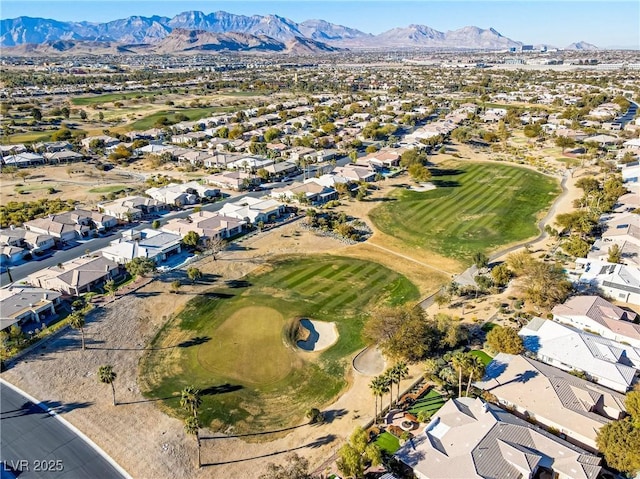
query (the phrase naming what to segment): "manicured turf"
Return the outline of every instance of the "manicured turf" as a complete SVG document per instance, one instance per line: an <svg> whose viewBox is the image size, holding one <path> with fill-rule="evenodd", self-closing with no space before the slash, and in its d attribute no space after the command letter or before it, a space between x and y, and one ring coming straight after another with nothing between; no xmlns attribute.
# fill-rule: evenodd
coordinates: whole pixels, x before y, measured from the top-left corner
<svg viewBox="0 0 640 479"><path fill-rule="evenodd" d="M418 289L404 277L378 264L355 259L332 256L311 256L283 260L263 268L263 272L250 275L240 281L217 288L193 298L179 315L162 329L141 361L141 382L144 393L151 398L169 398L162 403L175 412L179 407L177 395L184 386L192 384L203 391L202 422L216 429L225 430L232 425L236 432L255 432L283 428L300 423L309 407L323 407L346 386L345 372L350 365L349 357L363 346L361 332L367 309L378 303L398 304L419 299ZM304 353L294 347L291 332L295 319L304 317L335 322L340 338L335 345L320 353Z"/></svg>
<svg viewBox="0 0 640 479"><path fill-rule="evenodd" d="M87 97L78 97L72 99L72 103L79 106L92 105L125 100L141 97L147 97L157 95L162 95L162 91L140 91L136 92L119 92Z"/></svg>
<svg viewBox="0 0 640 479"><path fill-rule="evenodd" d="M4 144L30 143L34 142L51 141L51 136L55 130L50 130L49 132L37 131L21 133L17 133L7 136L3 136L1 143Z"/></svg>
<svg viewBox="0 0 640 479"><path fill-rule="evenodd" d="M535 236L539 232L536 224L541 212L547 209L561 189L555 180L528 169L498 164L450 162L445 166L433 169L433 182L438 188L424 192L416 192L405 189L394 190L391 199L372 211L371 218L382 231L402 240L410 248L421 248L470 263L473 253L477 251L488 252L504 245Z"/></svg>
<svg viewBox="0 0 640 479"><path fill-rule="evenodd" d="M234 345L234 347L222 349L214 344L210 347L199 348L198 359L199 365L215 374L224 375L238 382L262 385L273 383L286 377L291 371L296 353L291 349L277 346L282 342L282 331L286 321L276 309L257 306L249 306L239 310L227 318L216 330L215 341L226 345Z"/></svg>
<svg viewBox="0 0 640 479"><path fill-rule="evenodd" d="M436 392L435 390L431 389L426 395L419 399L408 409L411 414L417 415L420 411L425 410L433 414L439 410L443 406L446 401L443 396Z"/></svg>
<svg viewBox="0 0 640 479"><path fill-rule="evenodd" d="M375 443L380 449L390 455L395 454L400 447L400 443L398 438L392 434L385 431L376 438Z"/></svg>
<svg viewBox="0 0 640 479"><path fill-rule="evenodd" d="M166 117L171 121L175 121L175 114L182 114L188 117L189 121L195 121L209 116L215 113L230 111L230 107L206 107L204 108L191 108L179 109L163 110L149 115L131 124L126 126L127 130L144 130L152 128L161 117Z"/></svg>
<svg viewBox="0 0 640 479"><path fill-rule="evenodd" d="M471 355L476 356L480 358L484 364L486 366L494 359L482 350L473 350L469 352Z"/></svg>
<svg viewBox="0 0 640 479"><path fill-rule="evenodd" d="M125 185L112 185L108 186L104 186L93 188L87 191L90 193L108 193L117 192L125 190L126 190L131 187L129 187Z"/></svg>

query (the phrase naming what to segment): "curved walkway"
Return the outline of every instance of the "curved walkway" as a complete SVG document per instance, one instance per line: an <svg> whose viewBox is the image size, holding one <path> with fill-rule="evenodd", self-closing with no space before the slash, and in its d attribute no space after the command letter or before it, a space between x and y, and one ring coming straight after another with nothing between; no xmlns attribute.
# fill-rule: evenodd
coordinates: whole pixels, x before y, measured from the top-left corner
<svg viewBox="0 0 640 479"><path fill-rule="evenodd" d="M82 433L52 410L9 383L0 378L0 396L2 428L1 443L1 459L5 470L21 478L55 478L66 479L107 478L131 478L126 472ZM6 473L2 473L3 479Z"/></svg>
<svg viewBox="0 0 640 479"><path fill-rule="evenodd" d="M565 171L560 184L562 191L551 206L545 217L538 222L538 227L540 231L539 235L535 238L512 246L491 255L489 259L490 261L494 261L499 258L523 247L530 246L547 238L548 235L544 228L554 216L558 206L562 199L567 196L568 190L566 187L567 176L568 172Z"/></svg>
<svg viewBox="0 0 640 479"><path fill-rule="evenodd" d="M360 352L359 352L353 360L353 368L359 373L365 376L374 376L383 372L385 367L385 361L380 351L376 348L367 347Z"/></svg>

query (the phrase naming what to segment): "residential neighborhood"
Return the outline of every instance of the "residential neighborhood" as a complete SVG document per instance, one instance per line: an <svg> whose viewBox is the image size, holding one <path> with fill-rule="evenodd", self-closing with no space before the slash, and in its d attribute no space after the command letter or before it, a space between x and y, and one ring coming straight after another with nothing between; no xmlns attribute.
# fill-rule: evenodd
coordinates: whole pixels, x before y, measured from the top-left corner
<svg viewBox="0 0 640 479"><path fill-rule="evenodd" d="M88 477L276 479L629 478L640 475L640 67L633 49L599 48L582 41L566 48L515 41L491 28L470 27L442 32L414 23L376 35L317 19L298 23L278 15L183 12L172 19L157 11L125 20L65 22L26 17L3 20L3 71L0 75L0 350L2 398L2 477L28 475L21 458L32 464L37 450L57 461L59 450L74 460L63 471ZM39 410L73 426L60 435L39 430ZM48 437L82 438L98 459L84 458L70 439L61 445ZM423 9L420 2L397 11Z"/></svg>

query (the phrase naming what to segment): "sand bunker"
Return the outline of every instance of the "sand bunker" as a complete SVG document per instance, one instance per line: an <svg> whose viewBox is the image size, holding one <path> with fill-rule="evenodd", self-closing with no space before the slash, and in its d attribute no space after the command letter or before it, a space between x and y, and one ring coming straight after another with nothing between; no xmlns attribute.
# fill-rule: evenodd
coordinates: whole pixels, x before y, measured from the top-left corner
<svg viewBox="0 0 640 479"><path fill-rule="evenodd" d="M419 192L423 192L431 190L436 189L436 187L433 183L429 182L422 182L417 185L413 185L409 187L410 190Z"/></svg>
<svg viewBox="0 0 640 479"><path fill-rule="evenodd" d="M339 336L336 325L332 322L316 321L304 318L300 320L300 326L308 331L308 335L304 341L297 341L297 347L307 352L320 351L328 348L337 342Z"/></svg>

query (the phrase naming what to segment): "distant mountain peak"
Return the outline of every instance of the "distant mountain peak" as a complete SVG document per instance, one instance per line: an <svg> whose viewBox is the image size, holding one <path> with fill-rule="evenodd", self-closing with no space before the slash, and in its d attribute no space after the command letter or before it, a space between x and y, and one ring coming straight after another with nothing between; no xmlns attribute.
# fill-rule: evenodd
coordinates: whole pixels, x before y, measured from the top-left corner
<svg viewBox="0 0 640 479"><path fill-rule="evenodd" d="M0 20L0 46L8 47L30 43L37 44L58 40L99 41L115 42L125 44L147 44L153 46L169 36L177 29L196 31L201 39L204 32L224 34L239 33L259 38L263 36L284 45L294 41L298 50L314 50L325 51L327 45L344 48L427 48L504 49L521 45L521 43L505 37L493 28L483 29L476 26L467 26L453 31L441 32L428 26L415 23L407 26L394 28L375 36L350 27L335 24L319 19L297 23L290 19L275 14L244 16L221 11L206 13L195 10L189 10L180 13L171 18L159 16L146 17L137 15L104 23L80 22L62 22L49 19L24 17ZM579 42L571 48L582 49L596 48L584 42Z"/></svg>
<svg viewBox="0 0 640 479"><path fill-rule="evenodd" d="M592 44L588 43L584 41L580 41L571 44L566 47L565 46L565 50L575 50L594 51L599 49L598 47Z"/></svg>

